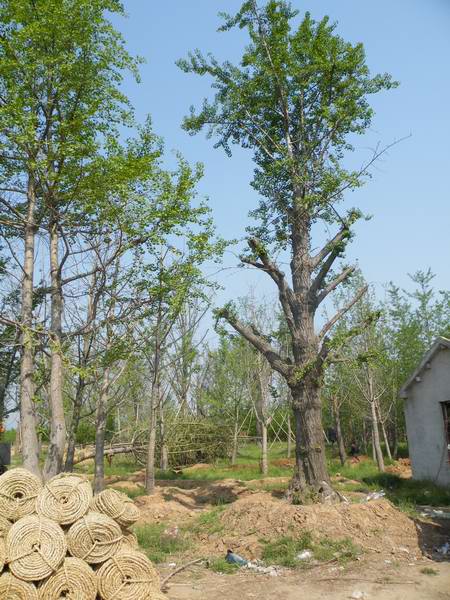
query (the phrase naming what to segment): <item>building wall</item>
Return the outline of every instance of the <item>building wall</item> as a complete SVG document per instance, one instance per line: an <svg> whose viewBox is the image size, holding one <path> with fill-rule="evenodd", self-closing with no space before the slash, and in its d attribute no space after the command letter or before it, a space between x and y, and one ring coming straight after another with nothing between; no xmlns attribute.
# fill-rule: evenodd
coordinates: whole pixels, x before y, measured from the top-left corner
<svg viewBox="0 0 450 600"><path fill-rule="evenodd" d="M422 370L421 381L413 383L408 390L409 395L405 402L405 410L409 450L414 478L431 480L441 485L450 485L450 465L448 461L447 441L444 429L444 422L442 413L441 402L450 401L450 349L445 348L436 353L431 363L431 368Z"/></svg>

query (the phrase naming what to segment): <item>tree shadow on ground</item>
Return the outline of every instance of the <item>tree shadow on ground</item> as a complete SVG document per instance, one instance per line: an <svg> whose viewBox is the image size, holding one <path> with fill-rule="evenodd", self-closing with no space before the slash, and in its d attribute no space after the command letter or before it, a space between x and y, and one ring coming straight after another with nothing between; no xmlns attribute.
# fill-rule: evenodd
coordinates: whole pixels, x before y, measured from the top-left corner
<svg viewBox="0 0 450 600"><path fill-rule="evenodd" d="M208 486L202 486L193 493L189 490L184 490L177 487L168 488L163 491L162 495L165 500L176 502L190 509L205 507L206 505L215 506L220 506L226 504L230 504L236 501L240 495L237 490L225 485L210 483Z"/></svg>

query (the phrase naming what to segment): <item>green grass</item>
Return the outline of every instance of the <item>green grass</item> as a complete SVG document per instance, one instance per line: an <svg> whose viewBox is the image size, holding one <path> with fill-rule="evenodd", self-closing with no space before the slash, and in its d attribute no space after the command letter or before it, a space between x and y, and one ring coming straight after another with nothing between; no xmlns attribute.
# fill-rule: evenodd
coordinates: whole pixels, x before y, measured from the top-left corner
<svg viewBox="0 0 450 600"><path fill-rule="evenodd" d="M183 552L188 549L190 545L188 538L181 532L176 538L163 534L167 526L162 523L160 524L148 524L141 526L134 527L134 532L137 537L139 545L146 553L150 560L155 563L160 563L165 561L169 556Z"/></svg>
<svg viewBox="0 0 450 600"><path fill-rule="evenodd" d="M209 561L209 568L215 572L225 574L232 574L239 570L239 566L236 564L229 563L223 558L217 558Z"/></svg>
<svg viewBox="0 0 450 600"><path fill-rule="evenodd" d="M262 554L262 558L266 564L272 564L292 568L301 568L307 566L309 561L299 561L296 557L301 551L309 549L313 554L313 560L321 562L327 562L335 559L339 563L344 564L350 560L355 559L359 551L349 539L336 540L326 539L315 541L310 532L304 532L301 536L297 537L289 536L284 536L271 541L265 542Z"/></svg>
<svg viewBox="0 0 450 600"><path fill-rule="evenodd" d="M126 488L122 487L118 488L114 488L113 484L112 488L127 495L129 498L134 499L138 497L146 495L146 491L144 487L134 488Z"/></svg>
<svg viewBox="0 0 450 600"><path fill-rule="evenodd" d="M207 533L209 535L220 533L224 530L224 526L220 518L220 517L224 510L225 506L219 506L209 511L201 513L193 522L186 526L186 530L195 534Z"/></svg>
<svg viewBox="0 0 450 600"><path fill-rule="evenodd" d="M434 576L438 575L439 572L435 569L430 567L423 567L420 572L423 574L427 575Z"/></svg>
<svg viewBox="0 0 450 600"><path fill-rule="evenodd" d="M350 483L337 484L338 489L343 492L360 492L367 493L384 489L387 498L400 509L409 514L414 515L416 505L444 506L450 504L450 489L438 486L429 481L422 481L410 479L403 479L395 474L379 472L376 465L371 459L352 466L348 465L342 467L338 461L330 461L329 465L331 474L338 473L344 477L360 482L356 484Z"/></svg>

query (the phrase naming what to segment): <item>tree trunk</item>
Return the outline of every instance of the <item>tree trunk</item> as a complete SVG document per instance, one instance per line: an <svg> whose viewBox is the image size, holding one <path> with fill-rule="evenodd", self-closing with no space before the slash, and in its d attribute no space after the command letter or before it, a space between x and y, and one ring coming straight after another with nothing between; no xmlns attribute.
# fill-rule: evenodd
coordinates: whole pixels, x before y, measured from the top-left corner
<svg viewBox="0 0 450 600"><path fill-rule="evenodd" d="M318 501L328 502L336 500L337 496L331 487L326 462L325 448L321 416L322 410L319 389L314 383L305 379L300 386L291 389L294 407L294 412L296 447L296 466L293 479L287 496L299 503L308 503Z"/></svg>
<svg viewBox="0 0 450 600"><path fill-rule="evenodd" d="M306 483L316 489L320 488L323 482L329 483L329 478L326 465L325 447L323 433L321 414L322 410L319 392L318 388L305 382L305 386L299 392L293 390L293 396L296 407L294 414L296 421L296 434L298 450L297 451L302 458Z"/></svg>
<svg viewBox="0 0 450 600"><path fill-rule="evenodd" d="M160 467L162 471L167 471L169 467L168 450L166 439L165 421L164 414L164 407L161 401L159 408L160 437L161 452L160 461Z"/></svg>
<svg viewBox="0 0 450 600"><path fill-rule="evenodd" d="M363 435L363 450L365 455L368 455L368 435L365 417L363 417L362 427Z"/></svg>
<svg viewBox="0 0 450 600"><path fill-rule="evenodd" d="M380 405L377 402L377 410L379 421L381 427L383 438L385 444L386 452L388 456L389 459L392 460L392 456L386 431L381 415Z"/></svg>
<svg viewBox="0 0 450 600"><path fill-rule="evenodd" d="M287 458L290 459L292 454L292 435L291 422L291 418L290 411L288 412L287 425Z"/></svg>
<svg viewBox="0 0 450 600"><path fill-rule="evenodd" d="M333 397L333 408L338 448L341 465L344 466L347 458L345 449L345 445L342 433L340 415L340 408L337 399Z"/></svg>
<svg viewBox="0 0 450 600"><path fill-rule="evenodd" d="M392 442L393 452L392 452L395 459L398 459L399 452L398 437L398 432L397 415L395 409L394 410L394 417L392 427Z"/></svg>
<svg viewBox="0 0 450 600"><path fill-rule="evenodd" d="M65 468L65 472L73 472L74 458L76 442L76 437L81 417L81 413L83 400L84 384L79 383L79 385L75 396L72 415L72 419L70 424L68 436L68 441Z"/></svg>
<svg viewBox="0 0 450 600"><path fill-rule="evenodd" d="M373 451L378 468L383 473L385 469L384 460L380 443L380 438L379 433L378 422L375 403L373 400L371 403L372 431Z"/></svg>
<svg viewBox="0 0 450 600"><path fill-rule="evenodd" d="M234 424L233 441L232 452L231 461L231 465L234 466L237 464L238 446L238 442L239 424L237 420L236 419Z"/></svg>
<svg viewBox="0 0 450 600"><path fill-rule="evenodd" d="M96 423L95 446L94 484L94 493L99 494L104 488L104 465L105 443L105 439L107 416L107 411L110 370L107 366L104 371L102 383L96 407Z"/></svg>
<svg viewBox="0 0 450 600"><path fill-rule="evenodd" d="M44 468L44 480L49 479L62 471L66 436L65 419L63 401L63 368L62 345L62 317L63 303L61 283L61 277L58 252L59 237L56 222L50 225L50 255L51 277L51 338L50 342L51 358L50 387L50 438L47 457Z"/></svg>
<svg viewBox="0 0 450 600"><path fill-rule="evenodd" d="M41 472L39 464L39 449L36 418L34 408L34 383L33 379L34 367L34 342L31 330L33 322L34 255L35 251L35 215L36 203L34 185L29 177L27 199L28 203L27 218L24 235L24 259L21 301L22 300L21 320L24 328L22 332L21 341L22 353L20 375L20 419L23 465L27 469L41 478Z"/></svg>
<svg viewBox="0 0 450 600"><path fill-rule="evenodd" d="M68 437L68 443L65 467L65 471L69 472L73 472L76 437L81 418L85 389L87 385L85 377L82 373L84 369L88 366L89 359L91 352L94 333L83 335L80 357L80 364L81 372L78 377L77 384ZM97 280L97 275L95 272L92 277L88 298L88 307L86 323L91 324L95 320L97 304L94 300Z"/></svg>
<svg viewBox="0 0 450 600"><path fill-rule="evenodd" d="M264 421L261 425L262 438L261 441L261 466L260 470L263 475L266 476L268 475L268 445L267 426Z"/></svg>
<svg viewBox="0 0 450 600"><path fill-rule="evenodd" d="M155 458L156 436L156 426L154 394L152 392L151 397L151 405L149 409L149 423L148 427L149 431L149 438L147 456L146 474L145 485L147 494L150 495L154 493L155 489Z"/></svg>

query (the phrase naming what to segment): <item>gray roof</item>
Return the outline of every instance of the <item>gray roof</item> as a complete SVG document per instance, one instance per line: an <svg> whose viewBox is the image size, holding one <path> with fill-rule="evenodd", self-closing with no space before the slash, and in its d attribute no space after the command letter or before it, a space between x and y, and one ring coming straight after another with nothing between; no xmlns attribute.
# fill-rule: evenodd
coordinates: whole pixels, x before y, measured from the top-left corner
<svg viewBox="0 0 450 600"><path fill-rule="evenodd" d="M429 364L433 359L437 352L445 348L447 349L450 348L450 339L443 337L438 337L433 344L430 349L426 352L418 366L410 377L400 390L399 394L400 398L404 399L408 398L408 390L425 369L429 368Z"/></svg>

